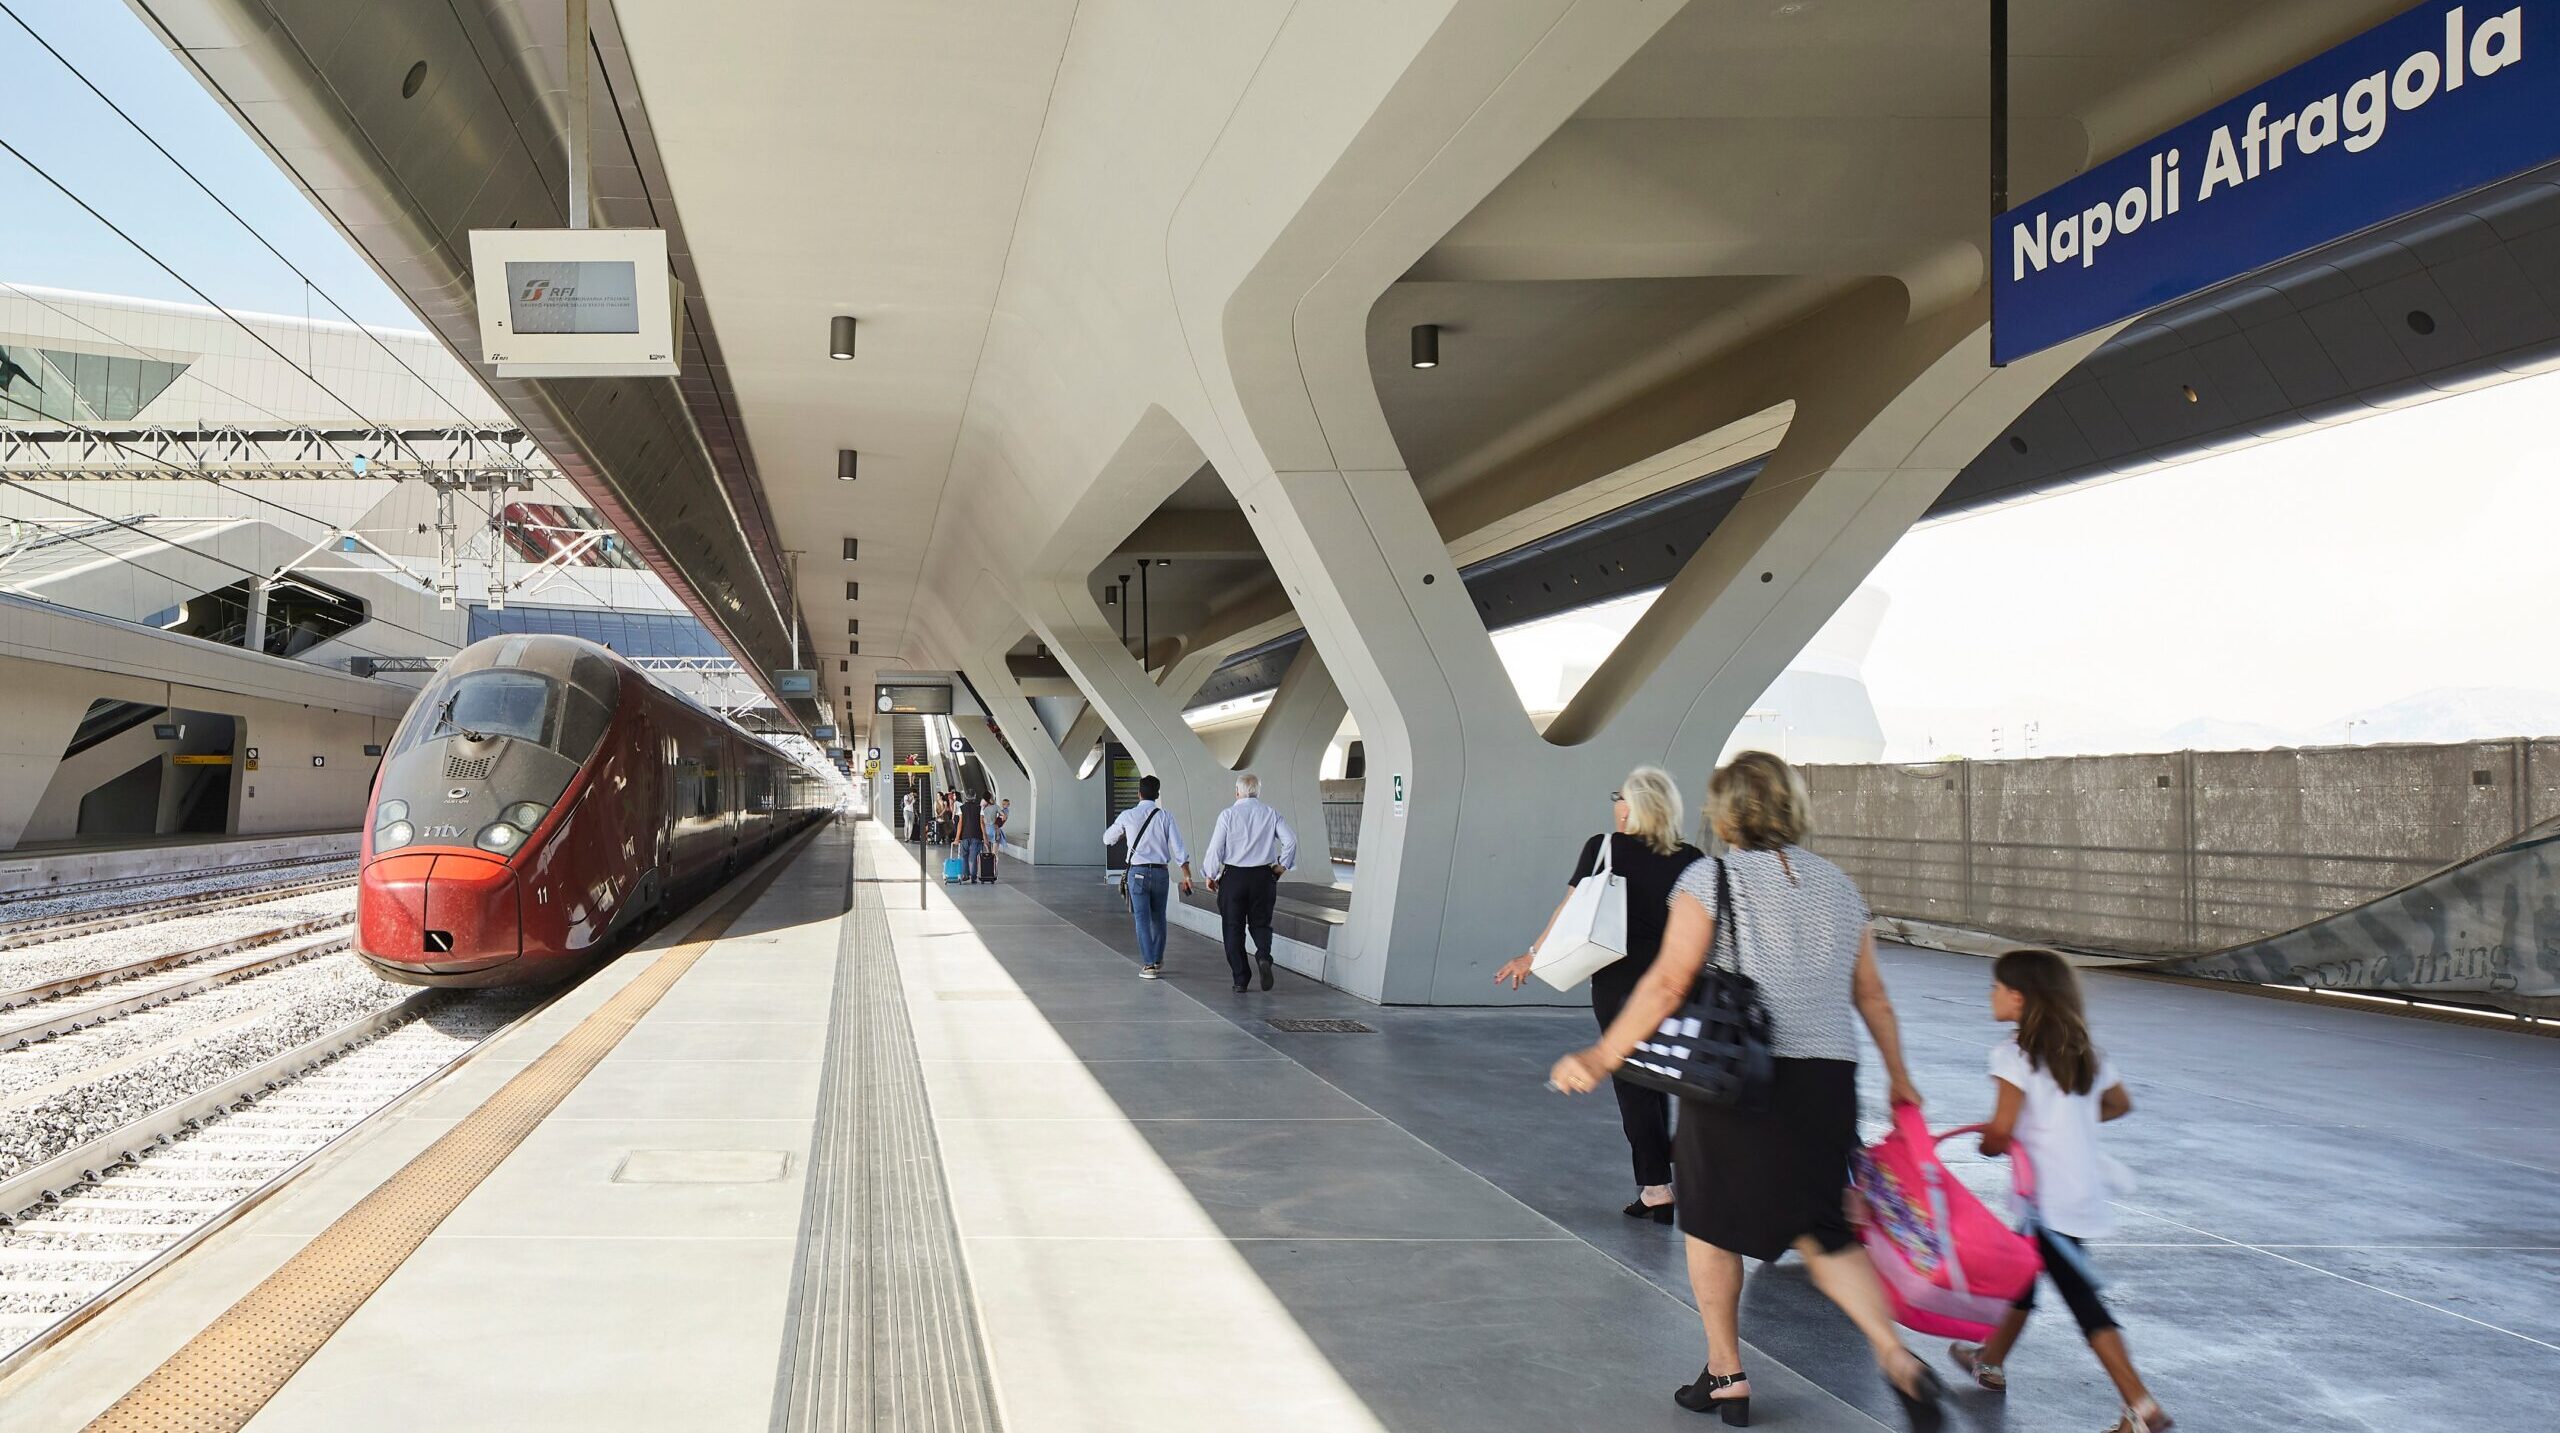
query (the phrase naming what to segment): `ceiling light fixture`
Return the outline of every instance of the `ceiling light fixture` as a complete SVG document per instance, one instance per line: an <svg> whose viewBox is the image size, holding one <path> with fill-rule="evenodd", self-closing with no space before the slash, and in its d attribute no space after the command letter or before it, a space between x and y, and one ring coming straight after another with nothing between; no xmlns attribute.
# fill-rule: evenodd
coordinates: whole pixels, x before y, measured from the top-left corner
<svg viewBox="0 0 2560 1433"><path fill-rule="evenodd" d="M850 482L856 480L858 468L858 453L855 449L845 448L838 451L836 476L841 481Z"/></svg>
<svg viewBox="0 0 2560 1433"><path fill-rule="evenodd" d="M836 360L850 360L856 356L856 319L849 315L838 315L831 318L830 335L830 357Z"/></svg>
<svg viewBox="0 0 2560 1433"><path fill-rule="evenodd" d="M1411 329L1411 366L1417 370L1437 368L1439 360L1439 326L1435 324L1418 324Z"/></svg>
<svg viewBox="0 0 2560 1433"><path fill-rule="evenodd" d="M1118 606L1118 590L1116 586L1106 586L1104 592L1104 605L1114 607Z"/></svg>

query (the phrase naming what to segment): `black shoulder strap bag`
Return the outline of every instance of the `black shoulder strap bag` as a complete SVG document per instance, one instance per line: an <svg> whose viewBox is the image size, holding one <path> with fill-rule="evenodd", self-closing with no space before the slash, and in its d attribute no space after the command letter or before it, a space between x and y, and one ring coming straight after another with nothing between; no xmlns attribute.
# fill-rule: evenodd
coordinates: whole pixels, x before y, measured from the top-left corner
<svg viewBox="0 0 2560 1433"><path fill-rule="evenodd" d="M1663 1021L1654 1035L1638 1044L1616 1073L1618 1078L1688 1100L1755 1111L1767 1108L1775 1075L1769 1018L1756 982L1742 971L1742 944L1726 861L1717 857L1715 928L1708 957L1683 1005ZM1733 956L1732 969L1725 969L1719 958L1729 946Z"/></svg>

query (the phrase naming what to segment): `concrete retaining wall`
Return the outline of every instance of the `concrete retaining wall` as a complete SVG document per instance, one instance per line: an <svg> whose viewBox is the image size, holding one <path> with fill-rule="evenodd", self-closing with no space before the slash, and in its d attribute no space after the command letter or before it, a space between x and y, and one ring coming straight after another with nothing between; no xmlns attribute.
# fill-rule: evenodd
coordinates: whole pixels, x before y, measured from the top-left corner
<svg viewBox="0 0 2560 1433"><path fill-rule="evenodd" d="M2209 952L2274 934L2368 902L2560 815L2560 738L2465 743L1801 768L1813 798L1815 832L1808 843L1852 874L1881 918L2093 949L2164 955ZM1357 861L1361 780L1322 782L1335 859Z"/></svg>
<svg viewBox="0 0 2560 1433"><path fill-rule="evenodd" d="M1879 915L2098 949L2158 954L2206 952L2274 933L2365 903L2560 814L2560 739L2476 743L1803 768L1814 806L1815 846L1858 880Z"/></svg>

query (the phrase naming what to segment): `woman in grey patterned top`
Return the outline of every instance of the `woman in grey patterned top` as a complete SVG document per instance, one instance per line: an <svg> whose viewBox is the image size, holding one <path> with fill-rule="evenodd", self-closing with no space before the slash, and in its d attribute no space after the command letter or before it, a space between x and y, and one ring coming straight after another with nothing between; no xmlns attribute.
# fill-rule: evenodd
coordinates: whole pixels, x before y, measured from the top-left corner
<svg viewBox="0 0 2560 1433"><path fill-rule="evenodd" d="M1867 1336L1875 1359L1916 1424L1932 1419L1941 1388L1935 1375L1902 1345L1878 1277L1850 1228L1844 1206L1851 1157L1858 1147L1854 1010L1876 1042L1895 1103L1920 1103L1903 1062L1895 1016L1877 968L1868 909L1846 874L1802 846L1808 802L1800 777L1775 755L1746 751L1710 780L1709 821L1730 854L1690 865L1672 895L1669 922L1655 963L1597 1045L1558 1060L1550 1082L1573 1094L1595 1088L1686 999L1716 942L1716 884L1721 870L1733 905L1732 960L1757 983L1769 1014L1776 1074L1767 1109L1752 1111L1683 1100L1675 1139L1674 1188L1692 1283L1709 1345L1706 1371L1674 1395L1682 1406L1746 1426L1750 1385L1741 1365L1738 1309L1745 1257L1771 1261L1791 1248L1803 1255L1817 1285Z"/></svg>

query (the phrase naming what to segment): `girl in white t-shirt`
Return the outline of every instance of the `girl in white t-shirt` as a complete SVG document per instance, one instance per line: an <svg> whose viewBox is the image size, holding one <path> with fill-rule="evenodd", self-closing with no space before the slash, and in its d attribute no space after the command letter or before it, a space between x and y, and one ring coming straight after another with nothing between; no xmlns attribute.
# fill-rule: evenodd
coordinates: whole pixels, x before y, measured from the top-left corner
<svg viewBox="0 0 2560 1433"><path fill-rule="evenodd" d="M2024 949L2005 954L1994 963L1991 1009L1995 1019L2016 1025L2015 1041L1994 1047L1989 1062L1998 1103L1981 1136L1982 1153L1996 1156L2020 1145L2030 1158L2035 1196L2026 1227L2038 1241L2046 1275L2064 1299L2126 1406L2112 1433L2158 1433L2173 1426L2133 1366L2121 1332L2098 1295L2097 1282L2081 1241L2113 1231L2110 1168L2119 1168L2097 1148L2097 1126L2130 1112L2132 1104L2118 1074L2090 1039L2076 975L2064 958L2048 950ZM2030 1286L1986 1345L1954 1344L1950 1354L1985 1389L2005 1390L2004 1360L2026 1323L2034 1297Z"/></svg>

